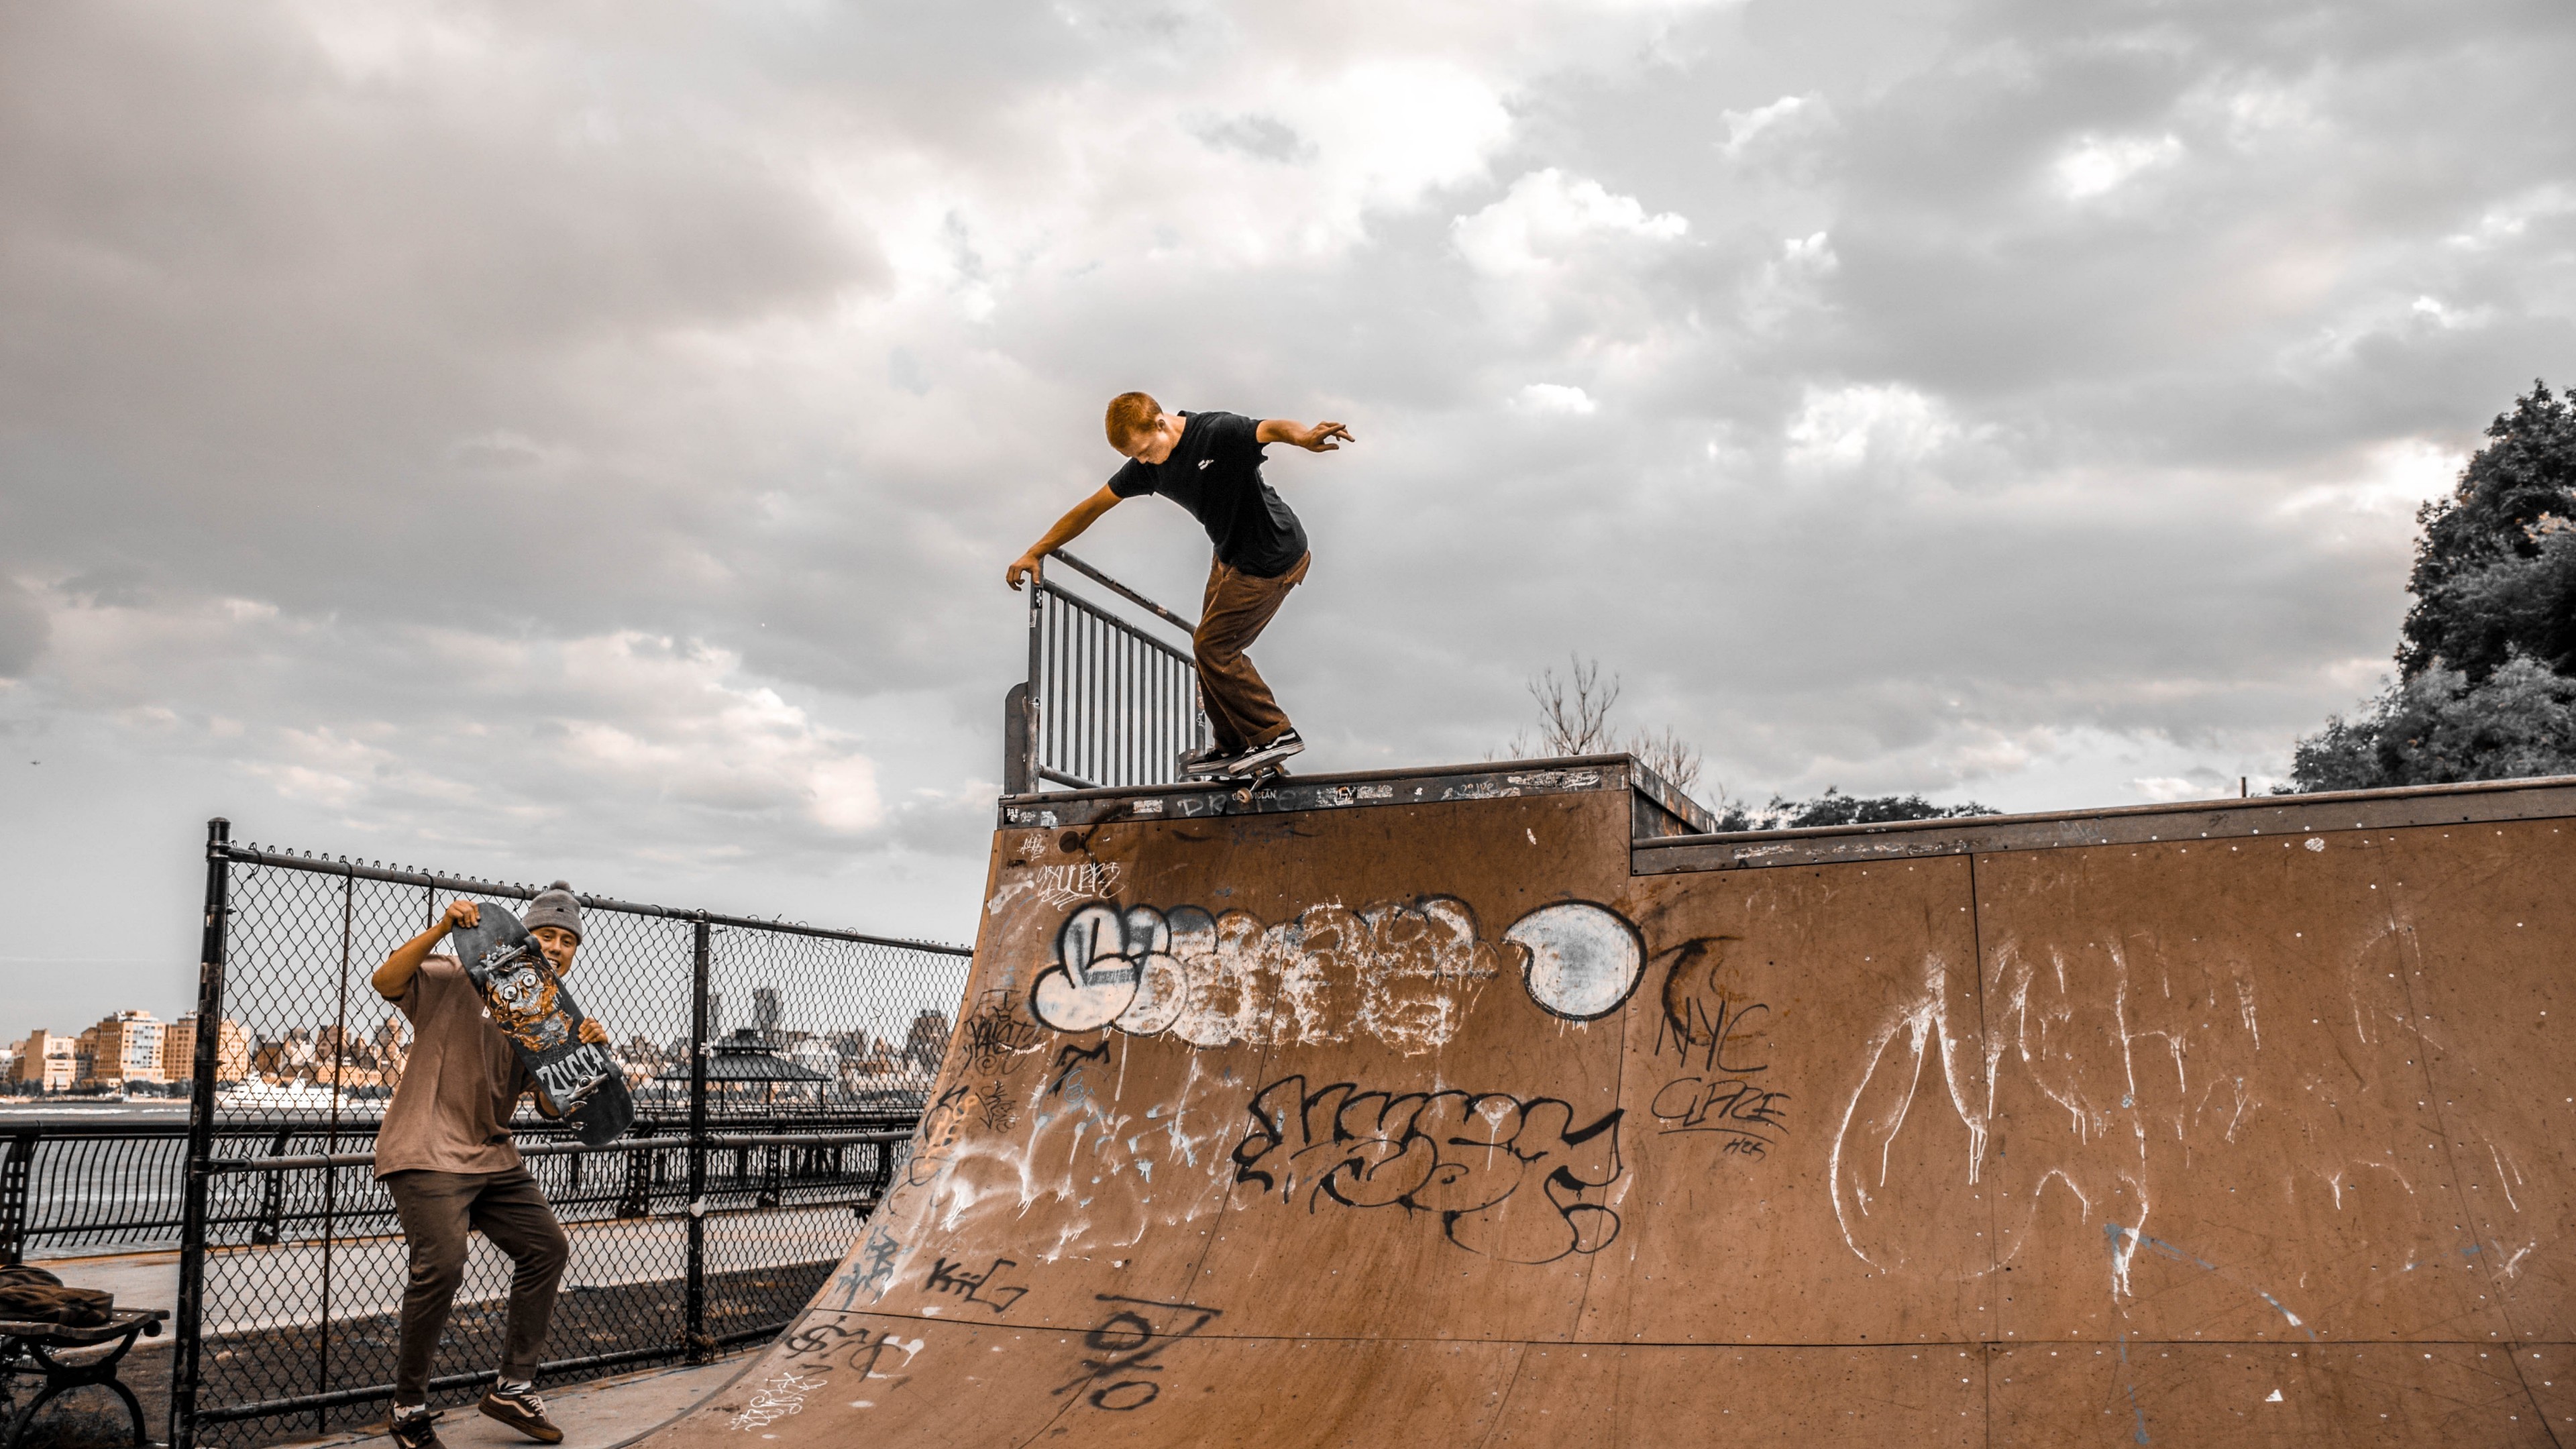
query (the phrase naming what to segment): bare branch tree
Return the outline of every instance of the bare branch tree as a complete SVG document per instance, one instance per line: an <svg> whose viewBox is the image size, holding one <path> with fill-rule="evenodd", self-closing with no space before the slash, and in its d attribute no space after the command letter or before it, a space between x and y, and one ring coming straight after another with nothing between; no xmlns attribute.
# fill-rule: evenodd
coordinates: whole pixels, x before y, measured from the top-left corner
<svg viewBox="0 0 2576 1449"><path fill-rule="evenodd" d="M1607 752L1615 746L1616 738L1608 723L1609 712L1621 692L1619 678L1614 675L1605 687L1601 681L1599 662L1569 655L1570 680L1559 680L1551 666L1527 685L1541 715L1541 745L1550 756L1573 756ZM1521 742L1515 737L1516 754Z"/></svg>
<svg viewBox="0 0 2576 1449"><path fill-rule="evenodd" d="M1605 684L1598 660L1569 655L1569 676L1561 680L1550 667L1528 681L1528 689L1539 710L1539 738L1533 742L1526 730L1516 731L1507 747L1509 759L1628 752L1674 788L1689 796L1702 775L1703 755L1670 727L1619 732L1610 723L1611 710L1621 694L1621 681L1615 674ZM1739 828L1751 815L1719 782L1714 789L1720 805L1714 813L1731 828Z"/></svg>
<svg viewBox="0 0 2576 1449"><path fill-rule="evenodd" d="M1636 730L1626 739L1624 749L1674 788L1688 794L1698 779L1702 768L1701 753L1668 726L1659 731Z"/></svg>

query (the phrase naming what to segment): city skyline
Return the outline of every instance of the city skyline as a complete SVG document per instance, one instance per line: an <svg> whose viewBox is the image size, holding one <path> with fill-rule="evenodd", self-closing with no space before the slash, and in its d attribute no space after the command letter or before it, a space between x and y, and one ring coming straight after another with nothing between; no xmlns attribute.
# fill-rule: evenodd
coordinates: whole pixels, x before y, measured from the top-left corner
<svg viewBox="0 0 2576 1449"><path fill-rule="evenodd" d="M95 1095L146 1087L184 1087L192 1081L195 1012L164 1023L144 1009L126 1008L71 1036L39 1027L16 1041L0 1042L0 1094ZM389 1004L373 1026L312 1023L254 1032L230 1016L220 1019L215 1077L219 1087L258 1081L354 1089L381 1097L398 1083L409 1049L408 1022ZM776 988L757 988L756 1025L710 1031L709 1043L773 1054L832 1080L871 1084L926 1078L936 1070L950 1033L950 1015L940 1008L920 1007L899 1040L855 1028L822 1031L781 1027ZM664 1043L638 1032L611 1046L639 1087L689 1056L686 1035Z"/></svg>

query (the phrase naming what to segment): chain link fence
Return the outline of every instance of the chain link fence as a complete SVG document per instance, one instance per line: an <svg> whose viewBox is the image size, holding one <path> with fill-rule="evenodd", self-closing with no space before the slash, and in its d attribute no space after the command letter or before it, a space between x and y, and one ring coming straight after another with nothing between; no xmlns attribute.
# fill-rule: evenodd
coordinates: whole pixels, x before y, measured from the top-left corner
<svg viewBox="0 0 2576 1449"><path fill-rule="evenodd" d="M547 1345L546 1382L558 1383L662 1360L697 1359L779 1332L819 1286L883 1191L916 1125L965 988L965 949L582 896L584 938L566 983L586 1014L608 1027L638 1109L633 1131L606 1147L586 1148L524 1101L512 1131L574 1245ZM373 1136L408 1056L410 1025L368 982L373 969L459 897L514 911L537 889L234 844L224 821L210 822L204 960L192 1038L194 1090L180 1228L183 1256L172 1390L172 1446L243 1446L334 1431L381 1419L390 1398L406 1252L391 1200L372 1175ZM498 1365L509 1263L478 1236L437 1361L432 1403L469 1402Z"/></svg>

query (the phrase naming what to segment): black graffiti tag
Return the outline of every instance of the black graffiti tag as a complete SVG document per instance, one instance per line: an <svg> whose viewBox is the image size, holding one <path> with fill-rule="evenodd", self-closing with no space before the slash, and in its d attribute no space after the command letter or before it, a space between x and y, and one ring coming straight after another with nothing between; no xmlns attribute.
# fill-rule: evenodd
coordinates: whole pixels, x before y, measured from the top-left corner
<svg viewBox="0 0 2576 1449"><path fill-rule="evenodd" d="M904 1169L908 1186L927 1187L947 1164L970 1112L976 1108L975 1089L971 1084L961 1084L945 1090L923 1115L919 1129L918 1143Z"/></svg>
<svg viewBox="0 0 2576 1449"><path fill-rule="evenodd" d="M863 1260L854 1263L833 1281L840 1294L833 1308L847 1310L856 1300L859 1293L873 1291L872 1302L881 1298L896 1276L895 1261L902 1251L902 1244L880 1225L872 1228L862 1246Z"/></svg>
<svg viewBox="0 0 2576 1449"><path fill-rule="evenodd" d="M996 1132L1008 1131L1017 1119L1017 1106L1008 1095L1004 1080L997 1077L986 1087L982 1119L987 1129Z"/></svg>
<svg viewBox="0 0 2576 1449"><path fill-rule="evenodd" d="M1057 1053L1055 1073L1046 1094L1050 1096L1067 1092L1068 1086L1072 1087L1071 1100L1080 1101L1083 1093L1082 1070L1088 1065L1107 1062L1110 1054L1105 1034L1102 1040L1088 1048L1070 1042L1063 1045Z"/></svg>
<svg viewBox="0 0 2576 1449"><path fill-rule="evenodd" d="M922 1349L923 1339L900 1340L891 1329L873 1332L863 1327L854 1329L836 1322L826 1321L807 1324L785 1340L783 1345L792 1361L822 1359L835 1362L863 1377L903 1382L908 1375L878 1373L878 1364L889 1349L903 1353L905 1365Z"/></svg>
<svg viewBox="0 0 2576 1449"><path fill-rule="evenodd" d="M1023 1285L1005 1286L992 1281L1004 1269L1018 1266L1015 1260L998 1257L980 1273L965 1271L965 1264L938 1256L923 1285L929 1291L963 1295L966 1301L981 1304L997 1314L1005 1311L1029 1290Z"/></svg>
<svg viewBox="0 0 2576 1449"><path fill-rule="evenodd" d="M1726 954L1734 938L1702 937L1689 940L1657 957L1667 964L1661 995L1662 1015L1656 1042L1657 1056L1670 1049L1684 1066L1733 1076L1766 1071L1769 1062L1748 1059L1748 1053L1758 1055L1762 1034L1747 1025L1753 1018L1770 1016L1770 1006L1753 1000L1727 970Z"/></svg>
<svg viewBox="0 0 2576 1449"><path fill-rule="evenodd" d="M966 1017L960 1038L966 1070L981 1075L1007 1075L1018 1056L1038 1049L1044 1036L1037 1024L1019 1018L1013 1010L1011 993L1006 989L990 989L981 994L973 1011Z"/></svg>
<svg viewBox="0 0 2576 1449"><path fill-rule="evenodd" d="M1158 1381L1137 1376L1161 1373L1160 1356L1173 1345L1193 1336L1222 1314L1222 1310L1188 1303L1164 1302L1097 1293L1095 1300L1106 1305L1122 1305L1085 1333L1084 1344L1090 1351L1077 1374L1054 1391L1058 1395L1096 1384L1086 1398L1095 1408L1117 1412L1134 1411L1156 1401L1162 1389ZM1161 1328L1145 1309L1160 1310L1175 1316L1164 1321L1177 1326L1188 1316L1187 1326Z"/></svg>
<svg viewBox="0 0 2576 1449"><path fill-rule="evenodd" d="M1482 1255L1535 1265L1601 1249L1615 1238L1621 1222L1613 1208L1592 1200L1624 1173L1618 1149L1619 1108L1576 1128L1571 1105L1558 1099L1456 1091L1396 1094L1337 1083L1309 1092L1303 1076L1290 1076L1266 1085L1247 1106L1256 1126L1233 1149L1237 1181L1318 1210L1325 1199L1353 1209L1395 1206L1437 1214L1450 1242Z"/></svg>
<svg viewBox="0 0 2576 1449"><path fill-rule="evenodd" d="M1766 1089L1761 1080L1769 1069L1768 1034L1771 1006L1755 999L1726 959L1733 937L1699 937L1664 952L1657 959L1666 964L1655 1053L1671 1052L1691 1074L1671 1079L1659 1089L1648 1107L1659 1132L1701 1132L1719 1134L1724 1154L1759 1158L1788 1133L1785 1092Z"/></svg>
<svg viewBox="0 0 2576 1449"><path fill-rule="evenodd" d="M1651 1101L1649 1110L1663 1132L1710 1132L1728 1135L1725 1152L1759 1157L1787 1131L1783 1103L1789 1099L1785 1092L1763 1090L1741 1079L1706 1080L1695 1076L1678 1078L1665 1084Z"/></svg>

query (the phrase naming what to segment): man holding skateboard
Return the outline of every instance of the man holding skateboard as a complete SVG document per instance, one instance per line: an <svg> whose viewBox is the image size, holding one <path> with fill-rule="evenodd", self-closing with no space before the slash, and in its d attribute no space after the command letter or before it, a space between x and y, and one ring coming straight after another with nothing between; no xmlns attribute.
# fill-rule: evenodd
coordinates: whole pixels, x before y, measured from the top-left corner
<svg viewBox="0 0 2576 1449"><path fill-rule="evenodd" d="M1150 395L1131 391L1111 401L1104 421L1109 443L1129 460L1102 489L1073 508L1005 572L1013 590L1040 571L1043 557L1077 537L1123 499L1157 492L1188 510L1206 530L1215 548L1201 615L1193 640L1195 662L1215 743L1183 757L1184 772L1192 775L1277 773L1280 762L1303 749L1302 740L1245 652L1307 572L1310 555L1301 523L1260 474L1265 445L1284 442L1316 453L1335 451L1353 436L1337 421L1309 425L1216 412L1166 414Z"/></svg>
<svg viewBox="0 0 2576 1449"><path fill-rule="evenodd" d="M401 1312L391 1435L398 1449L435 1449L439 1442L426 1401L431 1362L464 1271L469 1230L478 1230L514 1262L498 1382L478 1408L541 1443L557 1443L564 1435L546 1416L533 1382L570 1243L516 1150L508 1128L519 1098L535 1084L512 1042L494 1021L485 999L455 955L432 952L450 933L479 926L482 907L457 899L433 926L394 950L370 980L410 1020L415 1040L376 1141L376 1174L393 1198L409 1249L409 1268ZM559 881L532 901L522 916L530 934L557 976L569 970L582 938L580 906L567 885ZM606 1033L595 1020L582 1020L581 1039L605 1046Z"/></svg>

